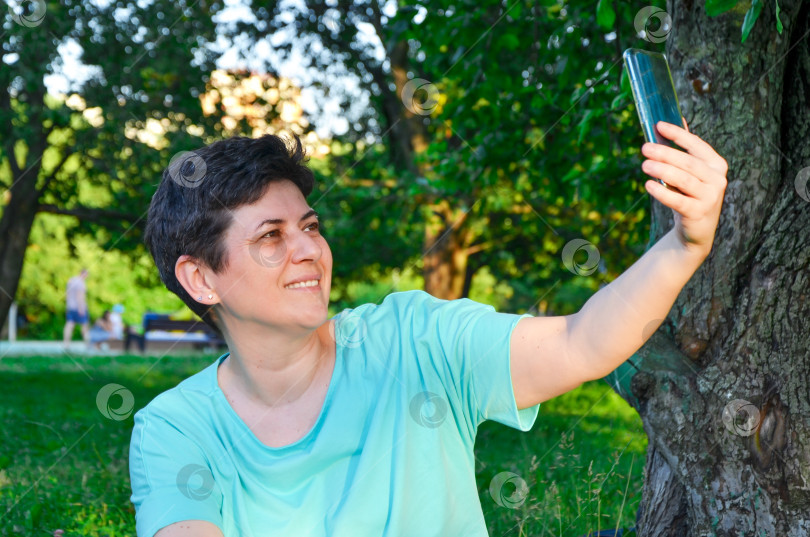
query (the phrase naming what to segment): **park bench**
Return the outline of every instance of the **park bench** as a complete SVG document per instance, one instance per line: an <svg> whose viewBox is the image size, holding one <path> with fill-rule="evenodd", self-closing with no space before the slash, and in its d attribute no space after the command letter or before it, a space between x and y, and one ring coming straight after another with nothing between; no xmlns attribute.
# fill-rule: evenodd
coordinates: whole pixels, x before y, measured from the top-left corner
<svg viewBox="0 0 810 537"><path fill-rule="evenodd" d="M225 345L224 340L209 326L205 322L198 320L174 320L162 317L148 318L144 320L144 346L151 342L190 343L199 348L208 347L213 349Z"/></svg>

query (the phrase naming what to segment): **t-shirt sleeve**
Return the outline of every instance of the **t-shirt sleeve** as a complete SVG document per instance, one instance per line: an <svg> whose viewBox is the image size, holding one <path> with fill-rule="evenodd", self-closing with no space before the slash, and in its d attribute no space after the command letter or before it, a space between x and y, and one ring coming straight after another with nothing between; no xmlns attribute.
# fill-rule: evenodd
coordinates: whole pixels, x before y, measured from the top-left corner
<svg viewBox="0 0 810 537"><path fill-rule="evenodd" d="M199 520L211 522L219 527L223 527L221 514L222 494L214 479L209 462L198 445L163 418L155 415L147 407L137 413L130 446L130 459L129 463L132 492L131 499L136 509L136 529L138 537L151 537L163 527L185 520Z"/></svg>
<svg viewBox="0 0 810 537"><path fill-rule="evenodd" d="M428 360L426 366L433 369L441 379L451 405L463 413L474 427L486 420L492 420L526 432L534 425L540 405L518 410L514 394L510 368L510 340L512 332L520 319L532 316L496 312L494 307L468 299L442 300L424 292L417 292L409 298L412 310L411 333L406 337L412 337L421 361Z"/></svg>

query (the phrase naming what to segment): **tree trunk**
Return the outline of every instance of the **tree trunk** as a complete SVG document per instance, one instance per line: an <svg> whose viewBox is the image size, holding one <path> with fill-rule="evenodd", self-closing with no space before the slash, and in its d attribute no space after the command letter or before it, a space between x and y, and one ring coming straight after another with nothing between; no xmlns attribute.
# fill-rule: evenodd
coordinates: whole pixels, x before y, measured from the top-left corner
<svg viewBox="0 0 810 537"><path fill-rule="evenodd" d="M381 106L383 115L388 126L385 131L393 162L398 168L406 170L413 174L419 173L414 158L414 153L423 151L426 147L425 136L425 127L422 121L423 117L412 113L404 104L401 97L404 88L408 81L407 73L409 69L407 41L400 41L392 48L389 58L391 69L391 77L395 87L394 91L388 91L388 81L382 69L377 69L373 71L377 84L380 88Z"/></svg>
<svg viewBox="0 0 810 537"><path fill-rule="evenodd" d="M471 288L473 278L478 268L475 264L470 262L470 258L471 257L467 256L464 280L461 293L460 298L468 298Z"/></svg>
<svg viewBox="0 0 810 537"><path fill-rule="evenodd" d="M15 297L23 266L24 258L32 225L37 212L39 193L36 187L36 178L41 167L37 164L30 169L13 175L13 184L7 195L8 199L0 219L0 327L4 326L8 315L9 309ZM12 169L17 168L14 163Z"/></svg>
<svg viewBox="0 0 810 537"><path fill-rule="evenodd" d="M678 483L669 464L653 444L647 452L646 478L643 493L645 504L652 507L645 510L643 505L638 515L638 521L639 527L644 528L648 534L660 537L682 537L688 534L688 522L686 518L686 507L685 488Z"/></svg>
<svg viewBox="0 0 810 537"><path fill-rule="evenodd" d="M423 272L425 291L439 298L455 299L465 296L465 285L467 258L466 249L469 245L471 237L464 227L466 212L450 206L446 198L431 201L427 211L431 215L425 225L425 237L423 251ZM392 77L396 90L395 94L386 90L386 81L380 80L383 114L388 124L386 131L395 164L413 175L425 175L425 170L418 169L414 156L427 148L426 127L423 122L425 116L413 113L402 100L403 90L408 82L408 46L406 41L399 41L389 55ZM381 70L378 76L382 78Z"/></svg>
<svg viewBox="0 0 810 537"><path fill-rule="evenodd" d="M703 3L675 0L668 4L673 29L667 40L668 55L683 111L691 130L711 143L730 162L729 181L713 252L682 292L664 324L632 359L611 376L616 388L640 412L650 443L643 497L638 523L640 536L764 536L797 537L810 535L810 343L810 250L806 242L810 225L810 203L805 200L810 166L810 66L810 2L780 0L784 33L777 34L774 4L766 1L759 19L745 44L739 44L744 8L708 19ZM654 203L652 239L656 240L672 226L671 210Z"/></svg>
<svg viewBox="0 0 810 537"><path fill-rule="evenodd" d="M464 226L467 212L454 208L444 199L429 207L433 217L426 222L425 233L426 250L423 254L423 271L426 291L434 296L444 299L455 299L464 296L464 291L470 234Z"/></svg>

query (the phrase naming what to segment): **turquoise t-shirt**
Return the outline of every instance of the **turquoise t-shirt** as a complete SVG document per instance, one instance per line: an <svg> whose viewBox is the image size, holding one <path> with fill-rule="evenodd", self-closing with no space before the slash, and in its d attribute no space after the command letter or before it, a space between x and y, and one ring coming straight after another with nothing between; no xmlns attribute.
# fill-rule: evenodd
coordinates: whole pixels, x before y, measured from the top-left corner
<svg viewBox="0 0 810 537"><path fill-rule="evenodd" d="M419 536L487 536L487 532L476 485L473 446L478 425L488 418L527 432L537 417L539 406L518 411L513 393L509 359L511 331L524 315L497 313L493 307L465 299L444 301L419 290L389 294L380 305L366 304L335 315L336 361L322 410L313 428L300 441L274 449L261 443L231 407L217 383L217 368L226 356L161 395L136 414L130 450L130 471L138 537L152 537L160 528L182 520L205 520L216 524L226 537L275 536Z"/></svg>

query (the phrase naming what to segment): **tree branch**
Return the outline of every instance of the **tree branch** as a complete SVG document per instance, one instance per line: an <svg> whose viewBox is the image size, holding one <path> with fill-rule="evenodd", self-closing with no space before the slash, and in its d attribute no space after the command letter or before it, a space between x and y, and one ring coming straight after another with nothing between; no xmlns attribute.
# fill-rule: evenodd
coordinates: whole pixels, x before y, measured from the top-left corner
<svg viewBox="0 0 810 537"><path fill-rule="evenodd" d="M501 246L514 240L515 240L521 236L517 234L513 234L510 236L500 236L497 241L487 241L471 245L464 250L469 258L474 254L484 251L496 246Z"/></svg>
<svg viewBox="0 0 810 537"><path fill-rule="evenodd" d="M468 256L490 248L495 245L495 241L489 241L487 242L479 243L466 248L466 252ZM501 244L508 241L500 240L497 243Z"/></svg>
<svg viewBox="0 0 810 537"><path fill-rule="evenodd" d="M39 195L43 194L56 175L61 169L69 158L74 154L75 150L73 149L66 149L64 154L62 158L53 169L50 173L45 179L42 185L39 189Z"/></svg>
<svg viewBox="0 0 810 537"><path fill-rule="evenodd" d="M3 76L0 80L0 109L11 111L11 101L8 88L10 80L7 79L7 76ZM0 127L9 139L13 138L13 130L12 114L8 114L5 121L0 124ZM13 157L9 156L10 160Z"/></svg>
<svg viewBox="0 0 810 537"><path fill-rule="evenodd" d="M382 24L382 16L380 6L378 0L373 0L370 2L373 15L370 19L372 24L374 27L379 39L385 49L384 30Z"/></svg>
<svg viewBox="0 0 810 537"><path fill-rule="evenodd" d="M81 206L75 206L72 208L62 208L52 204L40 204L38 208L39 211L53 214L73 216L85 221L100 223L111 220L123 220L131 222L137 221L139 217L133 214L112 210Z"/></svg>
<svg viewBox="0 0 810 537"><path fill-rule="evenodd" d="M8 138L5 144L5 149L11 170L12 184L18 179L21 174L21 170L15 154L14 147L14 141L10 138Z"/></svg>

